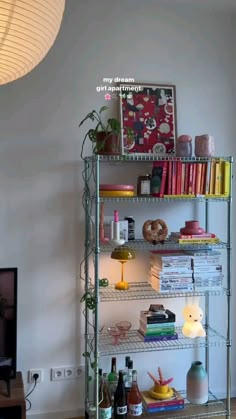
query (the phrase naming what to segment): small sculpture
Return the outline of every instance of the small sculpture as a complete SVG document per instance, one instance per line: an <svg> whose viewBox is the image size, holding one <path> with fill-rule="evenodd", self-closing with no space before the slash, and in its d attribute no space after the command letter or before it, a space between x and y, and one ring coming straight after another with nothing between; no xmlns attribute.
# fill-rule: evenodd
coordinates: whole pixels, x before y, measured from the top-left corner
<svg viewBox="0 0 236 419"><path fill-rule="evenodd" d="M148 392L150 396L156 399L160 399L161 400L171 398L173 395L173 389L167 384L169 384L173 381L173 377L166 380L164 380L161 368L159 366L158 369L159 379L149 372L147 372L150 377L153 381L154 385Z"/></svg>
<svg viewBox="0 0 236 419"><path fill-rule="evenodd" d="M199 305L199 297L191 302L187 302L187 305L184 307L183 312L183 316L185 321L184 325L182 329L182 333L186 336L192 338L201 337L205 337L206 333L201 323L201 322L203 318L203 312Z"/></svg>
<svg viewBox="0 0 236 419"><path fill-rule="evenodd" d="M168 232L168 228L164 220L160 219L156 219L158 220L148 220L144 223L143 228L143 236L145 240L154 244L157 244L157 242L161 242L165 240L167 238Z"/></svg>

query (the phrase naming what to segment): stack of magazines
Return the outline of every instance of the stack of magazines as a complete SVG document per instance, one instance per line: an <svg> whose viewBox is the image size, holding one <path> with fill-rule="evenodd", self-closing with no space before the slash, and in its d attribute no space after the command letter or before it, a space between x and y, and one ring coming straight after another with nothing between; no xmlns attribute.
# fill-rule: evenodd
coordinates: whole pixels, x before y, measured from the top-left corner
<svg viewBox="0 0 236 419"><path fill-rule="evenodd" d="M157 254L151 253L150 258L150 264L149 281L151 284L152 288L161 293L174 292L189 292L194 290L193 281L191 261L192 257L183 253Z"/></svg>
<svg viewBox="0 0 236 419"><path fill-rule="evenodd" d="M194 285L195 290L203 291L210 290L222 290L223 276L222 271L221 256L220 252L215 251L211 250L202 250L200 251L189 251L187 252L192 258L193 273Z"/></svg>

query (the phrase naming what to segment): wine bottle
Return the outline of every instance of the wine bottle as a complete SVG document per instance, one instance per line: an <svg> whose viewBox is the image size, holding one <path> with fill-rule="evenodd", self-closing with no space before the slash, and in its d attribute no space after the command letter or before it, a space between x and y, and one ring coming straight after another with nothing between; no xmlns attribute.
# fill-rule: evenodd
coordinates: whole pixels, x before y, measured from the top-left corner
<svg viewBox="0 0 236 419"><path fill-rule="evenodd" d="M99 418L102 419L110 419L112 416L112 405L110 396L107 383L107 375L108 374L104 373L101 379L101 382L99 394L100 398L99 403Z"/></svg>
<svg viewBox="0 0 236 419"><path fill-rule="evenodd" d="M141 416L142 414L142 401L140 393L137 382L137 372L138 371L134 370L132 372L132 385L131 389L128 394L128 403L129 415L132 416Z"/></svg>
<svg viewBox="0 0 236 419"><path fill-rule="evenodd" d="M111 399L112 403L112 406L114 403L114 393L116 389L118 381L118 379L116 369L116 359L114 356L111 360L111 370L109 374L108 375L108 386Z"/></svg>
<svg viewBox="0 0 236 419"><path fill-rule="evenodd" d="M123 372L119 370L119 377L118 384L116 390L114 394L114 418L117 419L121 418L123 419L127 418L127 400L123 378Z"/></svg>
<svg viewBox="0 0 236 419"><path fill-rule="evenodd" d="M132 374L133 366L133 362L134 361L130 360L128 362L128 371L126 377L125 386L126 392L127 394L130 390L132 386Z"/></svg>

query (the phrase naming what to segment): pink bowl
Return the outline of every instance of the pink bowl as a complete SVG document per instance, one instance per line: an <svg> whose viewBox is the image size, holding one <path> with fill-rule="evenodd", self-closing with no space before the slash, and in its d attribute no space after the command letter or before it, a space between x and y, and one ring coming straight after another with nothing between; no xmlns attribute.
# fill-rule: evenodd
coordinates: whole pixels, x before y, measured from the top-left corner
<svg viewBox="0 0 236 419"><path fill-rule="evenodd" d="M126 339L128 337L127 333L129 329L130 331L131 325L132 324L128 321L122 321L117 323L116 322L116 327L118 328L121 333L120 338L122 339Z"/></svg>

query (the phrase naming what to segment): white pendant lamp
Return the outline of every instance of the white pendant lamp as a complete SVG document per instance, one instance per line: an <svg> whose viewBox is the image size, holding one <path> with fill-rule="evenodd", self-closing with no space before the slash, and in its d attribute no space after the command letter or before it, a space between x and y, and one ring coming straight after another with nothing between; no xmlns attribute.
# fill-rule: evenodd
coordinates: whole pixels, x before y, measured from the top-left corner
<svg viewBox="0 0 236 419"><path fill-rule="evenodd" d="M0 85L8 83L21 77L30 72L46 55L52 46L59 31L65 6L65 0L0 0Z"/></svg>

